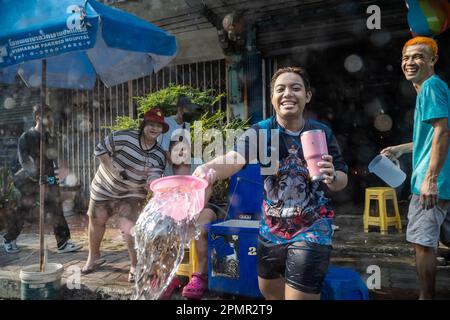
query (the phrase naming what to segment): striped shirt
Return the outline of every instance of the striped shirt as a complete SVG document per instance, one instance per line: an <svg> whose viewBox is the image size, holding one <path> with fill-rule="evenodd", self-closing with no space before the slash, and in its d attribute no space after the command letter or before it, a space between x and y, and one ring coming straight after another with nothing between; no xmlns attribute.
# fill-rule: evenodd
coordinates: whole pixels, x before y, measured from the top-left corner
<svg viewBox="0 0 450 320"><path fill-rule="evenodd" d="M124 179L113 174L101 164L100 165L91 184L90 195L91 199L95 201L105 201L113 199L128 198L132 197L144 199L147 194L146 186L149 181L162 176L166 164L165 153L158 143L148 150L144 150L141 145L138 131L130 130L113 132L97 145L94 152L95 157L107 154L111 157L115 166L121 170L124 170L129 179Z"/></svg>

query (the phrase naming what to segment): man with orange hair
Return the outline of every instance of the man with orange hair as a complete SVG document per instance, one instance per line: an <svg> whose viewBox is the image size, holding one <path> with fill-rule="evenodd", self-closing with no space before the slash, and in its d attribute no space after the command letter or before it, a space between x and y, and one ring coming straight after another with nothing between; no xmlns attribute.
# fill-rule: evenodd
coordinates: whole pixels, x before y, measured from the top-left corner
<svg viewBox="0 0 450 320"><path fill-rule="evenodd" d="M450 133L449 125L450 103L450 92L446 83L439 78L435 73L434 67L438 59L438 45L433 39L425 37L415 37L404 44L401 66L406 79L412 82L417 94L414 118L413 142L386 148L380 152L391 158L397 158L406 153L413 152L413 168L411 180L411 190L413 194L411 200L408 214L407 241L414 244L416 255L416 266L420 284L420 299L433 299L435 287L436 267L436 249L440 241L446 245L450 246L450 157L449 153Z"/></svg>

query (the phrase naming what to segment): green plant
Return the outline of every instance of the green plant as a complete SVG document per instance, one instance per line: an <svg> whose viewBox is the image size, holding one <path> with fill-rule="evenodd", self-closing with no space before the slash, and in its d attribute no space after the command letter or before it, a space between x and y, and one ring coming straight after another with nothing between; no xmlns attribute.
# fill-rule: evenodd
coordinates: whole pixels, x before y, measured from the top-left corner
<svg viewBox="0 0 450 320"><path fill-rule="evenodd" d="M190 132L191 139L191 143L194 144L195 142L194 129L196 124L197 126L200 121L202 130L202 139L203 137L202 146L203 148L209 143L212 137L208 135L212 132L209 130L213 129L218 130L220 133L224 142L226 141L227 130L240 130L245 131L249 126L249 119L245 120L238 118L236 118L230 121L227 121L226 113L220 109L214 113L206 112L197 120L196 119L197 123L191 123ZM224 148L226 147L224 144Z"/></svg>
<svg viewBox="0 0 450 320"><path fill-rule="evenodd" d="M223 149L225 153L227 151L226 140L227 130L236 130L245 131L249 126L249 119L245 120L238 118L236 118L231 121L227 121L226 113L220 110L218 112L212 113L207 112L202 115L198 121L201 123L202 133L202 151L211 141L210 130L213 129L218 130L215 132L220 134L223 142ZM229 179L219 181L215 184L212 199L213 203L221 204L226 203L228 199L227 199L229 187ZM190 128L191 140L191 144L194 145L196 137L195 138L194 131L195 126L199 123L193 123Z"/></svg>
<svg viewBox="0 0 450 320"><path fill-rule="evenodd" d="M200 106L200 113L204 110L216 104L226 94L222 93L218 94L212 89L202 90L190 86L172 85L168 87L145 95L140 97L134 97L138 105L138 118L134 119L126 116L121 116L117 117L114 125L106 126L101 127L115 131L131 129L137 129L144 113L153 108L160 108L166 117L176 113L176 104L179 97L183 95L189 97L192 102Z"/></svg>
<svg viewBox="0 0 450 320"><path fill-rule="evenodd" d="M143 114L147 111L154 108L160 108L166 116L176 114L176 104L179 97L183 95L189 97L192 102L200 106L202 110L215 104L225 95L223 93L217 94L213 89L202 90L189 86L173 85L173 84L168 87L152 93L150 93L142 97L135 97L136 101L137 99L139 116Z"/></svg>
<svg viewBox="0 0 450 320"><path fill-rule="evenodd" d="M17 203L20 197L20 193L14 186L12 178L12 173L10 169L6 167L0 167L0 208L13 208L13 209L17 207Z"/></svg>
<svg viewBox="0 0 450 320"><path fill-rule="evenodd" d="M109 130L117 131L121 130L138 129L141 120L139 119L133 119L129 117L125 116L118 116L115 121L115 125L109 126L102 126L102 128L111 129Z"/></svg>

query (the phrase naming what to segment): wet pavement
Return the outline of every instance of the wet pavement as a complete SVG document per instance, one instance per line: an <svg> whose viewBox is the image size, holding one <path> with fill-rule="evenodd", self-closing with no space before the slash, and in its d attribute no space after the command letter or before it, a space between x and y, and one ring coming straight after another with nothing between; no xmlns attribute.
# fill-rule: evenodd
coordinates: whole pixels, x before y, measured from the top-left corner
<svg viewBox="0 0 450 320"><path fill-rule="evenodd" d="M84 246L79 252L58 254L56 250L56 242L54 236L50 234L52 228L46 227L46 239L48 246L48 262L60 263L64 265L63 282L70 281L72 289L68 289L63 293L64 299L115 299L130 298L132 287L128 281L129 259L125 244L119 231L116 227L116 221L113 217L108 223L101 249L102 255L107 261L97 272L86 275L80 275L80 270L86 260L88 252L87 225L87 217L81 213L67 218L71 230L72 240L76 243ZM21 248L21 252L14 254L6 254L4 250L0 250L0 297L20 298L20 286L19 273L21 268L28 265L39 263L39 238L37 225L26 224L24 230L17 240L17 244Z"/></svg>

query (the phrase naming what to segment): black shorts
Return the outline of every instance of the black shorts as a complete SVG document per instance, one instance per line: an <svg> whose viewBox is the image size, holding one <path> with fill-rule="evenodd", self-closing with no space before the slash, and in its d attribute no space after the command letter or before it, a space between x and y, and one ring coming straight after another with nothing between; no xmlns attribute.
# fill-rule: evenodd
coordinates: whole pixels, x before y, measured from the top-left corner
<svg viewBox="0 0 450 320"><path fill-rule="evenodd" d="M291 287L302 292L312 294L318 294L321 292L322 284L328 270L332 245L322 245L304 241L285 244L276 244L265 239L259 235L257 253L257 270L259 278L268 279L274 279L284 277L287 284Z"/></svg>

